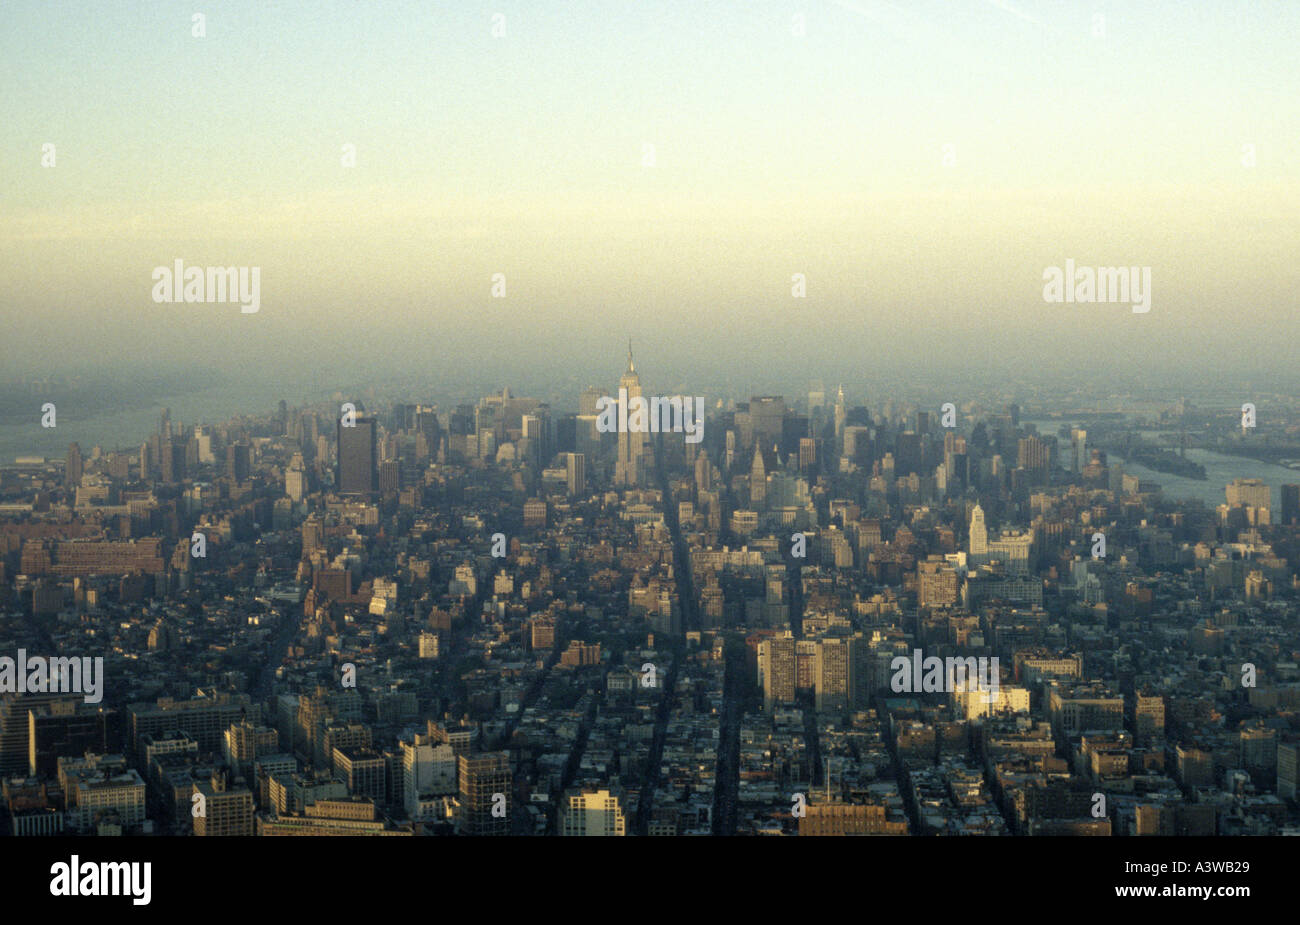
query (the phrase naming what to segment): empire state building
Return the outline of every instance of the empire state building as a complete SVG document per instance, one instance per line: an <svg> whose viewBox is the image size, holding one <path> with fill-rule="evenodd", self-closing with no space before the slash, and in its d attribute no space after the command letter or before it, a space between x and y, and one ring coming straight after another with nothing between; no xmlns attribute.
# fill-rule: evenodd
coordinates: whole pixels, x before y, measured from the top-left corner
<svg viewBox="0 0 1300 925"><path fill-rule="evenodd" d="M631 432L631 428L623 428L618 434L617 458L614 477L615 485L621 487L637 487L642 483L641 458L644 451L645 435L640 432ZM627 370L620 379L620 389L625 391L630 406L633 399L641 397L642 393L639 377L636 373L629 341Z"/></svg>

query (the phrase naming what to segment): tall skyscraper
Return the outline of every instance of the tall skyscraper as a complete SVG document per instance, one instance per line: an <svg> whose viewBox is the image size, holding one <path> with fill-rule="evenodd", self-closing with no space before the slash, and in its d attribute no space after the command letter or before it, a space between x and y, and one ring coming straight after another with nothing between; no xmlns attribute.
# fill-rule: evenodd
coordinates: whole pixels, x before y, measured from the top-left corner
<svg viewBox="0 0 1300 925"><path fill-rule="evenodd" d="M194 439L197 443L197 451L196 464L210 464L214 463L215 459L213 452L213 446L212 435L206 432L201 428L196 428Z"/></svg>
<svg viewBox="0 0 1300 925"><path fill-rule="evenodd" d="M845 427L843 431L843 456L860 465L869 463L871 446L870 433L870 428L864 426L854 425Z"/></svg>
<svg viewBox="0 0 1300 925"><path fill-rule="evenodd" d="M510 813L512 801L512 779L507 752L497 752L484 754L459 756L460 832L467 835L510 835Z"/></svg>
<svg viewBox="0 0 1300 925"><path fill-rule="evenodd" d="M853 638L829 637L817 641L814 668L814 682L816 707L818 711L831 710L846 710L854 706L853 657L853 648L856 642Z"/></svg>
<svg viewBox="0 0 1300 925"><path fill-rule="evenodd" d="M370 494L377 490L377 442L376 421L371 417L358 414L352 427L345 427L341 418L337 426L338 456L337 489L340 493L353 493Z"/></svg>
<svg viewBox="0 0 1300 925"><path fill-rule="evenodd" d="M1281 523L1293 525L1300 524L1300 484L1283 484L1281 488Z"/></svg>
<svg viewBox="0 0 1300 925"><path fill-rule="evenodd" d="M182 481L185 477L186 441L178 441L171 438L166 438L161 441L161 455L160 464L162 480L166 483L173 483Z"/></svg>
<svg viewBox="0 0 1300 925"><path fill-rule="evenodd" d="M801 472L806 473L812 473L816 466L816 441L812 438L800 438L799 445L799 467Z"/></svg>
<svg viewBox="0 0 1300 925"><path fill-rule="evenodd" d="M417 405L415 415L414 426L416 431L424 436L427 445L431 454L435 453L441 438L441 425L435 408Z"/></svg>
<svg viewBox="0 0 1300 925"><path fill-rule="evenodd" d="M698 492L706 492L712 489L712 467L706 451L701 451L694 464L696 487Z"/></svg>
<svg viewBox="0 0 1300 925"><path fill-rule="evenodd" d="M402 486L401 482L400 463L395 459L390 459L382 463L379 468L379 489L381 493L386 495L398 492Z"/></svg>
<svg viewBox="0 0 1300 925"><path fill-rule="evenodd" d="M784 424L787 410L783 396L753 396L749 403L749 412L752 430L755 443L765 446L782 443L784 435Z"/></svg>
<svg viewBox="0 0 1300 925"><path fill-rule="evenodd" d="M808 396L808 407L810 416L816 416L816 413L825 406L826 401L826 397L824 385L821 381L816 381L811 384Z"/></svg>
<svg viewBox="0 0 1300 925"><path fill-rule="evenodd" d="M246 442L241 441L227 446L227 474L233 482L240 483L249 479L251 468L251 446Z"/></svg>
<svg viewBox="0 0 1300 925"><path fill-rule="evenodd" d="M301 453L294 453L285 476L285 493L294 502L301 501L306 492L307 479L303 457Z"/></svg>
<svg viewBox="0 0 1300 925"><path fill-rule="evenodd" d="M837 443L842 441L847 420L847 411L842 383L838 388L834 411L834 421L835 435Z"/></svg>
<svg viewBox="0 0 1300 925"><path fill-rule="evenodd" d="M572 496L584 494L586 490L585 457L583 453L567 453L566 458L566 487L568 494Z"/></svg>
<svg viewBox="0 0 1300 925"><path fill-rule="evenodd" d="M594 386L589 386L580 393L579 400L579 409L578 414L581 416L590 416L594 417L598 415L597 403L602 396L601 390Z"/></svg>
<svg viewBox="0 0 1300 925"><path fill-rule="evenodd" d="M41 712L44 708L54 704L62 704L60 711L76 710L77 695L56 693L39 693L29 692L24 694L6 694L0 701L0 772L7 776L20 775L28 771L30 756L30 737L29 714L33 711Z"/></svg>
<svg viewBox="0 0 1300 925"><path fill-rule="evenodd" d="M601 434L597 427L598 416L594 415L580 415L575 420L574 450L585 457L589 465L593 467L593 471L600 471L600 464L602 459L601 446Z"/></svg>
<svg viewBox="0 0 1300 925"><path fill-rule="evenodd" d="M756 444L750 472L750 505L756 510L761 510L765 508L767 483L766 478L766 465L760 445Z"/></svg>
<svg viewBox="0 0 1300 925"><path fill-rule="evenodd" d="M920 473L924 470L923 447L921 434L909 431L897 435L896 440L895 468L897 476L901 477L915 473Z"/></svg>
<svg viewBox="0 0 1300 925"><path fill-rule="evenodd" d="M982 564L987 559L988 551L988 534L982 507L977 503L974 508L971 515L969 534L969 553L972 565Z"/></svg>
<svg viewBox="0 0 1300 925"><path fill-rule="evenodd" d="M73 489L80 485L84 469L84 462L78 442L74 442L69 446L65 466L65 487Z"/></svg>
<svg viewBox="0 0 1300 925"><path fill-rule="evenodd" d="M1050 463L1050 452L1047 444L1036 436L1032 435L1018 440L1018 466L1032 472L1036 478L1042 478L1046 476Z"/></svg>
<svg viewBox="0 0 1300 925"><path fill-rule="evenodd" d="M621 487L635 487L641 485L642 475L641 468L645 442L645 434L640 432L632 432L630 428L626 428L618 433L618 450L615 473L615 485ZM639 378L635 371L630 342L629 341L627 370L620 379L620 391L625 390L629 406L634 398L640 397L642 393Z"/></svg>
<svg viewBox="0 0 1300 925"><path fill-rule="evenodd" d="M1286 799L1293 800L1297 799L1297 784L1300 777L1300 743L1278 743L1277 751L1276 789L1279 797Z"/></svg>
<svg viewBox="0 0 1300 925"><path fill-rule="evenodd" d="M761 680L764 692L765 710L770 711L774 703L793 703L796 695L796 641L792 635L763 640L759 646L759 663L762 674Z"/></svg>

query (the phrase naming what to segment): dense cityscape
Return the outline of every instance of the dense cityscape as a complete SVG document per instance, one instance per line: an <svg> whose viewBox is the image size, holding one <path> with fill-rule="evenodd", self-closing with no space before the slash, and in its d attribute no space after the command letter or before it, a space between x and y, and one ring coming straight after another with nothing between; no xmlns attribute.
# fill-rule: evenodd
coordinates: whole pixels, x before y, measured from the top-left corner
<svg viewBox="0 0 1300 925"><path fill-rule="evenodd" d="M205 424L161 414L155 430L112 446L71 443L64 459L22 455L0 463L0 750L6 830L12 835L1257 835L1300 834L1296 795L1300 723L1300 406L1276 395L1204 408L1185 398L1130 411L960 397L934 405L817 382L796 397L654 395L629 347L625 360L587 371L598 384L554 403L501 390L464 404L392 399L376 392ZM1240 464L1215 505L1167 491L1161 479L1205 480L1198 450ZM29 667L47 656L78 660L60 670ZM1296 471L1272 485L1249 472Z"/></svg>
<svg viewBox="0 0 1300 925"><path fill-rule="evenodd" d="M0 6L0 841L9 847L2 896L12 916L160 909L182 922L254 908L332 918L386 914L781 916L868 896L868 916L1053 915L1103 903L1292 901L1287 836L1300 836L1300 263L1300 3L1214 0L698 0L436 3L429 0L182 4L8 0Z"/></svg>

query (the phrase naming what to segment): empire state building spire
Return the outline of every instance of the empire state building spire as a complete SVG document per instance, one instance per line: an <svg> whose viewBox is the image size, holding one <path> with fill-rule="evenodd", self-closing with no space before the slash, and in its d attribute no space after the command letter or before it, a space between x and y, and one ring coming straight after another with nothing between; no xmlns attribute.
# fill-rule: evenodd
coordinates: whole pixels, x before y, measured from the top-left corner
<svg viewBox="0 0 1300 925"><path fill-rule="evenodd" d="M642 484L641 458L645 451L646 434L629 428L618 430L618 455L615 470L615 484L622 487L635 487ZM641 386L638 375L635 370L630 339L628 349L628 368L620 380L620 403L626 402L629 407L627 414L631 413L630 409L643 403Z"/></svg>

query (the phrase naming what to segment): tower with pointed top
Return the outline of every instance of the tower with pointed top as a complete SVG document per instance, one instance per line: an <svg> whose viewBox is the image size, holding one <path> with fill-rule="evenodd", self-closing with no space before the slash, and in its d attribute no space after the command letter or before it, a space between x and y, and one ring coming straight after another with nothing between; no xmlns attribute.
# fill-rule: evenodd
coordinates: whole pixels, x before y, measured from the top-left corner
<svg viewBox="0 0 1300 925"><path fill-rule="evenodd" d="M751 464L750 477L750 504L756 510L760 511L765 510L767 481L766 463L759 444L756 441L754 456Z"/></svg>
<svg viewBox="0 0 1300 925"><path fill-rule="evenodd" d="M632 432L630 427L618 432L618 449L615 473L615 485L621 487L638 487L641 483L642 470L641 461L645 444L645 434L640 432ZM620 380L620 390L625 393L630 407L633 399L641 397L642 393L638 375L635 369L630 339L628 347L627 369Z"/></svg>
<svg viewBox="0 0 1300 925"><path fill-rule="evenodd" d="M841 383L838 389L836 401L834 409L834 417L835 437L838 445L842 447L847 416L844 391Z"/></svg>

